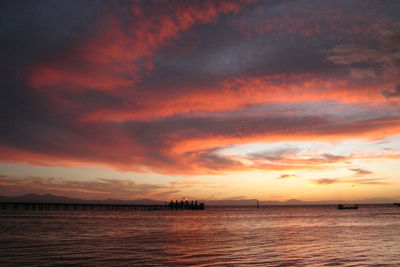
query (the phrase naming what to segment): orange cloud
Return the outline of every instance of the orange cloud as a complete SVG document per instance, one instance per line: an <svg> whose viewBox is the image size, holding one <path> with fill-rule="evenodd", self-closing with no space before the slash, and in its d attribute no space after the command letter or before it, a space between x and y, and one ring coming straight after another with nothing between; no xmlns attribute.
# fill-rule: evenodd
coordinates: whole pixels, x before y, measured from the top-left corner
<svg viewBox="0 0 400 267"><path fill-rule="evenodd" d="M206 114L207 112L226 111L232 111L254 105L284 103L286 104L313 101L337 101L341 103L359 103L369 105L378 105L387 101L381 92L382 88L390 87L394 84L390 82L383 84L375 84L360 86L350 86L346 81L322 80L311 74L297 75L282 75L277 76L265 77L255 77L237 78L221 81L219 87L205 88L202 92L186 91L182 90L180 94L171 98L167 96L161 102L153 96L140 96L142 105L139 110L135 105L126 104L121 107L113 108L98 109L83 115L82 121L101 121L152 120L179 114ZM279 79L279 85L272 82L273 79Z"/></svg>
<svg viewBox="0 0 400 267"><path fill-rule="evenodd" d="M228 1L211 1L201 4L196 2L189 5L175 5L171 2L167 8L172 12L164 12L156 7L144 9L138 2L130 7L131 11L128 17L121 18L110 12L109 17L105 18L98 24L99 28L95 36L90 38L85 44L73 50L72 54L61 62L40 63L30 76L29 81L34 88L45 88L49 90L84 90L89 89L111 91L122 90L127 87L131 87L141 80L141 75L151 70L153 65L151 57L156 50L178 36L178 34L187 30L197 24L206 24L216 20L220 14L239 11L240 3ZM135 17L133 21L129 16Z"/></svg>

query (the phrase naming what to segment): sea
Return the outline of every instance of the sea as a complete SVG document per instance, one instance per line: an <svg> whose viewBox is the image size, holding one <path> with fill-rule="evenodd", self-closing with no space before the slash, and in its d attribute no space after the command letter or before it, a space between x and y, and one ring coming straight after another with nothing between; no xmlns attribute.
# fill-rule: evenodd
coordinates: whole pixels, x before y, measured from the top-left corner
<svg viewBox="0 0 400 267"><path fill-rule="evenodd" d="M206 210L138 211L0 211L0 266L193 266L395 266L400 266L400 207L388 205L362 205L356 210L340 210L334 205L322 205L320 206L281 206L249 207L206 207Z"/></svg>

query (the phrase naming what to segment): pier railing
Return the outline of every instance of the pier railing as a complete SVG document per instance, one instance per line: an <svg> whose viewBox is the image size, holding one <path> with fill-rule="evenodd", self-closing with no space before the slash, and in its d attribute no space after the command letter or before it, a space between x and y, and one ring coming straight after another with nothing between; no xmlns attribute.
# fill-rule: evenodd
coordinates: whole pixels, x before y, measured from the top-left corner
<svg viewBox="0 0 400 267"><path fill-rule="evenodd" d="M38 211L44 211L48 210L59 211L72 211L77 210L92 211L126 211L149 210L204 210L204 203L192 202L185 201L175 202L172 201L163 205L154 205L122 204L90 204L86 203L82 204L76 203L48 203L26 202L0 202L0 210L15 210Z"/></svg>

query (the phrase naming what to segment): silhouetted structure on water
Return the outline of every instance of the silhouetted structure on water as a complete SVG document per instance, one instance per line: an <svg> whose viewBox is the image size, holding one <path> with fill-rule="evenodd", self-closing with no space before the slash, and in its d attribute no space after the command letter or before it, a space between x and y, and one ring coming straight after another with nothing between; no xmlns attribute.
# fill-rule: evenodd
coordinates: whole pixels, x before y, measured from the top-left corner
<svg viewBox="0 0 400 267"><path fill-rule="evenodd" d="M148 210L204 210L205 206L204 203L199 203L196 201L186 201L174 202L172 201L168 204L166 201L165 205L145 205L123 204L88 204L66 203L44 203L22 202L4 202L0 203L0 210L11 210L42 211L73 211L77 210L84 211L125 211Z"/></svg>
<svg viewBox="0 0 400 267"><path fill-rule="evenodd" d="M171 201L170 201L169 205L168 205L171 210L204 210L205 206L204 207L204 203L198 203L198 201L193 201L189 202L188 200L184 201L183 200L179 202L176 200L175 202Z"/></svg>
<svg viewBox="0 0 400 267"><path fill-rule="evenodd" d="M352 205L347 205L339 204L338 207L338 209L358 209L358 204Z"/></svg>

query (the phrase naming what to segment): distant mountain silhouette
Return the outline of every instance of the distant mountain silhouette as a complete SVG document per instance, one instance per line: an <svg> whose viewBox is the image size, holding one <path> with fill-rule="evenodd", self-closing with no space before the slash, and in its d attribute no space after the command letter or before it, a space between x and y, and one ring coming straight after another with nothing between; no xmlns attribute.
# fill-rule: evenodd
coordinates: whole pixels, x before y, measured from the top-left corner
<svg viewBox="0 0 400 267"><path fill-rule="evenodd" d="M143 204L156 205L164 204L164 201L160 201L148 199L126 200L111 199L101 200L89 200L77 198L71 198L62 196L58 196L50 194L45 194L41 195L37 194L25 194L27 195L5 197L7 196L0 196L0 202L32 202L55 203L77 203L86 204L84 203L91 204L135 204L139 205Z"/></svg>
<svg viewBox="0 0 400 267"><path fill-rule="evenodd" d="M256 205L257 201L257 199L242 199L238 200L213 200L205 201L207 200L201 201L206 203L206 205L213 206L252 206Z"/></svg>
<svg viewBox="0 0 400 267"><path fill-rule="evenodd" d="M161 205L165 203L165 201L154 200L150 199L122 200L117 199L95 200L91 200L61 196L49 194L25 194L27 195L15 196L0 196L0 202L32 202L55 203L59 203L104 204L133 204L142 205L146 204L151 205ZM296 199L292 199L285 201L259 201L260 206L261 205L320 205L344 203L365 204L391 204L396 202L400 202L399 200L388 198L367 198L369 199L355 200L343 200L311 201L304 201ZM199 202L203 202L208 206L256 206L258 199L246 199L232 200L226 199L228 200L199 200ZM171 200L165 200L169 202Z"/></svg>

